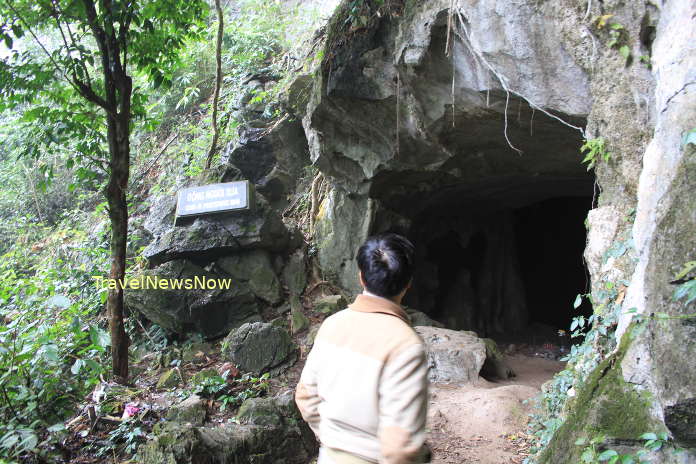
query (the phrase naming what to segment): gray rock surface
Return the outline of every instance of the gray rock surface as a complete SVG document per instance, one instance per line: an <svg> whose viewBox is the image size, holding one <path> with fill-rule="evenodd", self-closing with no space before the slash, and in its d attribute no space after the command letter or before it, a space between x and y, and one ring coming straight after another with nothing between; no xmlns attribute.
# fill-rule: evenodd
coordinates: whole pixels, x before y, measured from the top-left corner
<svg viewBox="0 0 696 464"><path fill-rule="evenodd" d="M347 307L347 303L345 299L342 295L327 295L329 296L324 296L318 299L314 302L314 309L315 311L329 315L333 314Z"/></svg>
<svg viewBox="0 0 696 464"><path fill-rule="evenodd" d="M236 284L246 284L255 295L271 304L277 304L282 298L280 283L274 271L269 253L265 250L252 250L248 251L243 251L220 259L216 262L217 266L232 277Z"/></svg>
<svg viewBox="0 0 696 464"><path fill-rule="evenodd" d="M517 375L505 360L496 343L493 339L485 338L484 341L486 348L486 359L479 374L487 379L493 379L506 380Z"/></svg>
<svg viewBox="0 0 696 464"><path fill-rule="evenodd" d="M188 219L175 227L171 222L167 228L162 228L160 232L142 253L153 266L175 259L194 257L198 259L208 259L248 249L261 248L273 251L282 251L290 244L290 234L276 211L272 210L260 195L255 195L256 206L254 210L213 215L199 216L194 219ZM175 208L175 203L166 203L162 207ZM154 209L151 215L160 216L161 212Z"/></svg>
<svg viewBox="0 0 696 464"><path fill-rule="evenodd" d="M153 432L154 438L140 447L136 461L145 464L219 464L242 463L267 464L305 464L318 452L318 445L313 433L302 419L294 405L291 392L273 398L249 400L241 410L246 424L231 424L193 427L177 423L158 424Z"/></svg>
<svg viewBox="0 0 696 464"><path fill-rule="evenodd" d="M177 368L172 368L167 370L161 374L156 385L157 389L170 389L178 386L184 384L186 380L181 370Z"/></svg>
<svg viewBox="0 0 696 464"><path fill-rule="evenodd" d="M410 308L406 308L407 315L409 316L412 326L428 326L432 327L445 328L444 324L441 323L431 318L426 314L422 312L415 309Z"/></svg>
<svg viewBox="0 0 696 464"><path fill-rule="evenodd" d="M247 322L260 320L258 304L249 286L245 283L233 280L228 289L203 289L199 288L185 289L155 288L125 289L125 302L128 308L139 311L152 321L169 331L180 334L198 333L207 338L218 337ZM199 279L229 279L228 275L211 273L188 261L179 259L162 264L154 269L145 271L143 275L168 279L192 279L192 286Z"/></svg>
<svg viewBox="0 0 696 464"><path fill-rule="evenodd" d="M477 380L486 358L486 347L483 340L468 332L458 331L433 327L422 327L415 327L416 332L423 338L426 346L429 369L428 377L431 382L442 383L471 383Z"/></svg>
<svg viewBox="0 0 696 464"><path fill-rule="evenodd" d="M189 423L195 425L202 425L205 421L207 412L203 400L197 395L192 395L180 402L171 406L167 413L166 420L182 423Z"/></svg>
<svg viewBox="0 0 696 464"><path fill-rule="evenodd" d="M282 272L282 278L288 289L291 295L299 295L304 291L307 280L305 258L302 250L298 250L292 254L291 254L285 267Z"/></svg>
<svg viewBox="0 0 696 464"><path fill-rule="evenodd" d="M223 357L232 362L243 372L248 372L258 375L268 372L272 374L276 374L293 364L297 358L296 348L288 332L284 328L276 326L270 323L256 322L245 324L230 333L223 342Z"/></svg>

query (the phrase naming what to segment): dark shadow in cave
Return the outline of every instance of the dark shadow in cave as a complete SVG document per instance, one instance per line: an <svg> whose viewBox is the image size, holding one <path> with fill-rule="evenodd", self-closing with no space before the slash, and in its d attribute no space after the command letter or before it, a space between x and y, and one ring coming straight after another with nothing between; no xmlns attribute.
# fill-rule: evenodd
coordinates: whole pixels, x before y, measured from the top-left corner
<svg viewBox="0 0 696 464"><path fill-rule="evenodd" d="M583 255L586 239L584 220L591 205L591 198L560 197L546 200L515 211L515 232L518 242L518 254L530 323L549 325L557 329L568 329L573 317L580 314L587 316L591 315L591 307L585 301L578 310L572 310L572 304L577 293L584 293L589 278L584 265Z"/></svg>
<svg viewBox="0 0 696 464"><path fill-rule="evenodd" d="M567 344L568 339L559 339L558 330L567 330L574 316L592 314L589 305L573 311L572 304L577 293L584 293L588 280L582 257L586 239L584 221L592 201L589 195L546 198L520 207L495 210L489 207L473 213L464 208L455 216L450 205L440 210L434 206L426 215L420 216L405 233L416 243L418 264L413 286L404 300L405 305L422 311L451 329L476 331L479 335L510 342L550 342Z"/></svg>

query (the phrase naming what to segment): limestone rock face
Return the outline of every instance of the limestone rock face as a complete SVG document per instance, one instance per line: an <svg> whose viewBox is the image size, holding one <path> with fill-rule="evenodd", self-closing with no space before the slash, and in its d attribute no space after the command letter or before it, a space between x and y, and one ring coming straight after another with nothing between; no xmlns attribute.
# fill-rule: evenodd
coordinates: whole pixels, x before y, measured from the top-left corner
<svg viewBox="0 0 696 464"><path fill-rule="evenodd" d="M187 289L156 288L126 289L125 300L127 307L139 311L152 321L169 331L182 334L196 332L207 338L218 337L247 322L260 320L258 304L250 286L244 282L233 280L227 289L216 288L212 289L195 288ZM144 272L144 278L177 279L184 282L189 278L193 288L203 278L216 280L221 279L230 279L228 275L208 272L187 260L180 259L165 263L158 267Z"/></svg>
<svg viewBox="0 0 696 464"><path fill-rule="evenodd" d="M167 420L183 423L190 423L196 425L201 425L204 423L206 416L206 408L202 399L197 395L192 395L184 400L170 407L170 408L167 414Z"/></svg>
<svg viewBox="0 0 696 464"><path fill-rule="evenodd" d="M329 295L320 298L314 302L314 310L325 314L330 315L335 313L347 307L347 303L345 299L342 295Z"/></svg>
<svg viewBox="0 0 696 464"><path fill-rule="evenodd" d="M431 318L426 314L420 311L410 308L406 308L406 311L411 321L411 326L429 326L433 327L444 328L444 324L441 323Z"/></svg>
<svg viewBox="0 0 696 464"><path fill-rule="evenodd" d="M176 387L184 383L185 379L182 373L179 369L172 368L164 372L160 377L156 385L158 389L168 389Z"/></svg>
<svg viewBox="0 0 696 464"><path fill-rule="evenodd" d="M282 273L282 277L285 284L286 284L291 295L300 295L304 290L306 285L307 277L306 273L307 271L304 258L304 254L300 249L290 256L286 265Z"/></svg>
<svg viewBox="0 0 696 464"><path fill-rule="evenodd" d="M296 359L296 348L288 332L284 328L276 326L270 323L256 322L245 324L230 333L223 342L223 355L243 372L253 373L258 375L268 372L275 374L294 363Z"/></svg>
<svg viewBox="0 0 696 464"><path fill-rule="evenodd" d="M274 272L270 256L268 252L264 250L251 250L251 251L239 253L222 258L217 261L217 266L232 277L236 284L246 284L255 295L269 303L274 304L278 303L282 298L280 283Z"/></svg>
<svg viewBox="0 0 696 464"><path fill-rule="evenodd" d="M260 248L276 251L283 251L290 242L290 233L282 222L278 213L270 208L260 195L256 195L257 206L255 210L214 215L200 216L176 226L171 222L167 228L160 229L161 234L156 236L144 251L144 255L153 266L175 259L184 258L208 259L243 250ZM163 208L175 209L175 202L163 203ZM150 214L158 216L163 214L155 210Z"/></svg>
<svg viewBox="0 0 696 464"><path fill-rule="evenodd" d="M271 398L247 400L240 411L248 425L229 424L221 426L192 426L175 422L155 426L154 439L140 447L137 461L146 464L217 464L240 463L271 464L305 464L317 453L318 445L313 433L302 420L295 406L291 392Z"/></svg>
<svg viewBox="0 0 696 464"><path fill-rule="evenodd" d="M453 16L454 31L450 31L450 54L445 53L448 37L449 0L407 2L399 19L383 20L359 34L341 37L340 26L329 32L328 43L339 44L330 50L303 119L312 161L331 179L334 187L322 205L317 225L318 256L323 270L351 292L360 292L354 252L369 234L390 230L406 233L426 248L432 242L444 242L451 218L465 225L457 239L465 248L481 233L494 242L482 247L484 273L459 275L459 294L452 293L448 306L466 305L448 325L461 329L479 330L488 334L520 329L528 319L512 233L514 219L508 211L557 197L592 196L592 179L578 159L583 127L591 110L590 75L562 43L563 30L536 1L457 2L462 15ZM409 303L427 313L434 308L433 296L444 289L414 288ZM478 321L473 315L481 307L480 314L491 315ZM431 282L418 277L416 286L423 287ZM593 45L589 36L583 45ZM421 255L417 262L428 265Z"/></svg>
<svg viewBox="0 0 696 464"><path fill-rule="evenodd" d="M486 358L486 347L484 341L469 332L458 331L440 328L419 326L415 328L416 332L425 340L429 369L428 377L431 382L456 383L471 383L477 380Z"/></svg>
<svg viewBox="0 0 696 464"><path fill-rule="evenodd" d="M242 423L253 425L276 426L280 426L290 418L298 419L298 412L294 400L294 396L292 390L273 397L259 398L250 398L244 401L240 407L237 416Z"/></svg>

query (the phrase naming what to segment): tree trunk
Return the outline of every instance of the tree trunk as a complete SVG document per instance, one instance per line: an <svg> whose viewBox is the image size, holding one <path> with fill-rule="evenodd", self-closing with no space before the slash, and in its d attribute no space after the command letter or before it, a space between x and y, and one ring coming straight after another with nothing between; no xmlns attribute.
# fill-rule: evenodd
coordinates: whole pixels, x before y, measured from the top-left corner
<svg viewBox="0 0 696 464"><path fill-rule="evenodd" d="M125 331L124 322L123 297L124 289L120 283L124 282L126 263L128 220L126 189L128 184L130 156L129 149L129 128L128 119L119 114L115 117L109 117L108 128L108 135L110 154L110 175L106 193L112 232L110 245L111 255L110 279L119 283L116 287L109 289L107 308L111 338L112 367L114 375L125 381L128 377L128 352L129 340Z"/></svg>
<svg viewBox="0 0 696 464"><path fill-rule="evenodd" d="M118 62L117 72L113 73L107 71L106 76L108 100L116 110L107 116L107 135L110 157L110 175L106 193L112 232L111 239L111 262L110 277L120 284L108 290L107 309L111 339L112 368L114 376L124 383L128 378L128 354L129 340L124 328L124 309L123 300L125 279L128 225L128 215L126 195L130 168L130 129L132 81ZM120 56L115 52L116 59Z"/></svg>
<svg viewBox="0 0 696 464"><path fill-rule="evenodd" d="M210 168L211 164L219 137L219 129L217 123L218 106L220 89L222 82L222 74L221 51L224 26L224 17L220 2L220 0L215 0L215 4L217 15L218 25L216 43L216 81L214 91L212 120L213 132L213 138L207 156L205 167L206 169Z"/></svg>

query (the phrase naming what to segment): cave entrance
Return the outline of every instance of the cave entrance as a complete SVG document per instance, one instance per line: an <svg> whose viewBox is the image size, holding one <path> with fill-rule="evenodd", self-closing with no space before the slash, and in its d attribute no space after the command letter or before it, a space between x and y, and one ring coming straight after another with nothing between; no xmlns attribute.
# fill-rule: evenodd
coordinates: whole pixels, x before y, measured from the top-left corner
<svg viewBox="0 0 696 464"><path fill-rule="evenodd" d="M586 126L585 117L554 112L555 118L534 116L535 109L522 100L491 92L491 106L486 105L488 94L466 94L473 99L481 98L477 111L465 111L466 105L448 106L442 117L428 127L429 133L438 133L437 141L414 139L399 146L398 161L392 161L388 169L377 169L368 192L376 205L370 232L375 233L391 230L406 235L416 244L418 262L412 287L404 300L405 305L421 311L452 329L467 330L504 342L526 337L533 345L547 342L569 344L569 338L559 340L558 331L568 329L573 317L579 314L589 315L589 307L572 308L575 295L586 292L589 280L584 267L583 254L586 242L584 222L595 194L594 177L581 162L582 133L572 128ZM505 107L517 108L517 116L513 122L505 117ZM508 140L513 141L518 153L509 146Z"/></svg>
<svg viewBox="0 0 696 464"><path fill-rule="evenodd" d="M476 331L480 336L492 337L500 341L540 343L548 342L565 344L569 338L559 339L558 330L567 330L574 316L591 314L589 305L574 310L572 305L576 295L585 291L588 281L583 256L586 239L585 219L592 203L592 195L566 195L524 202L518 207L491 208L491 203L479 202L479 208L464 207L455 209L452 205L431 205L427 212L414 219L407 230L400 229L416 243L418 264L412 289L405 297L404 304L424 312L450 329Z"/></svg>

